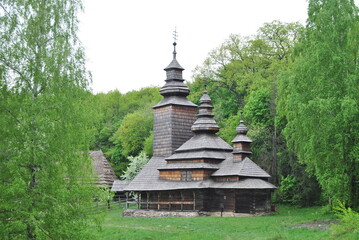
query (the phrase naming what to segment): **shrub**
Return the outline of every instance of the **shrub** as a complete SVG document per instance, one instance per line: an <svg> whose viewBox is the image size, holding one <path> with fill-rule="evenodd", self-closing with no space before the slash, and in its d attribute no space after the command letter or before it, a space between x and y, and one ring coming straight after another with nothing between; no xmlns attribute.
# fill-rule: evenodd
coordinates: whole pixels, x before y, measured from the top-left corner
<svg viewBox="0 0 359 240"><path fill-rule="evenodd" d="M346 208L344 203L338 201L336 206L334 208L335 214L340 218L339 222L341 223L339 224L333 224L332 229L333 239L359 239L359 213L355 211L350 208Z"/></svg>

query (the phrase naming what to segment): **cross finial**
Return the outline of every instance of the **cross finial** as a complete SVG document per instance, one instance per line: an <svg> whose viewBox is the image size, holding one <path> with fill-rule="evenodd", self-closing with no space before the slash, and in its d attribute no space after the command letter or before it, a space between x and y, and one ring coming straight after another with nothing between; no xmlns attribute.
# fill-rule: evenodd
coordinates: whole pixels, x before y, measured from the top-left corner
<svg viewBox="0 0 359 240"><path fill-rule="evenodd" d="M241 110L240 113L240 121L243 121L242 114L243 116L243 110Z"/></svg>
<svg viewBox="0 0 359 240"><path fill-rule="evenodd" d="M173 33L174 42L177 42L178 38L178 34L176 26L175 29Z"/></svg>
<svg viewBox="0 0 359 240"><path fill-rule="evenodd" d="M174 43L173 42L174 49L173 54L173 58L176 59L176 47L177 43L176 42L178 38L178 34L175 26L175 29L173 33Z"/></svg>

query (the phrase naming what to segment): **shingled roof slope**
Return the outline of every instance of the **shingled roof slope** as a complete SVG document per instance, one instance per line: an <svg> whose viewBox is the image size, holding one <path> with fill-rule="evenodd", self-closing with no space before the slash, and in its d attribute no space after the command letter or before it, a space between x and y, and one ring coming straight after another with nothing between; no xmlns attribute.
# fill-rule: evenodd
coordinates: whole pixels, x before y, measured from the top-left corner
<svg viewBox="0 0 359 240"><path fill-rule="evenodd" d="M199 133L201 134L197 134L194 136L175 151L175 154L181 152L200 149L213 149L225 151L231 151L234 149L222 139L216 135L211 135L203 133Z"/></svg>
<svg viewBox="0 0 359 240"><path fill-rule="evenodd" d="M212 174L212 176L238 176L253 177L268 178L271 176L251 160L249 158L245 158L243 161L239 162L234 162L232 158L228 158L220 164L221 166L219 170Z"/></svg>
<svg viewBox="0 0 359 240"><path fill-rule="evenodd" d="M193 124L192 129L195 135L177 149L174 154L168 157L153 157L135 178L125 189L127 191L154 191L167 190L190 189L217 188L252 189L273 189L277 187L260 178L268 178L271 176L263 170L256 164L247 157L242 161L234 161L233 154L233 148L222 139L215 134L218 130L218 126L213 117L211 100L205 91L200 100L199 113L197 116L197 121ZM180 169L192 170L199 169L208 169L213 171L212 176L241 176L240 180L236 182L218 182L213 177L205 180L187 181L177 181L160 179L159 171L174 170ZM237 129L239 141L251 142L251 140L245 136L247 130L242 120L240 125ZM202 160L205 159L212 160L211 163L205 162L198 162L195 160Z"/></svg>
<svg viewBox="0 0 359 240"><path fill-rule="evenodd" d="M125 188L129 183L129 181L123 180L115 180L113 183L111 190L112 191L119 192L123 192Z"/></svg>
<svg viewBox="0 0 359 240"><path fill-rule="evenodd" d="M94 170L97 174L98 178L97 183L99 185L107 185L111 188L112 186L114 181L118 179L106 158L105 157L102 151L103 150L100 150L96 151L90 152L90 155L93 159L93 164Z"/></svg>
<svg viewBox="0 0 359 240"><path fill-rule="evenodd" d="M127 187L125 187L124 191L155 191L168 190L191 189L218 188L248 189L275 189L276 187L270 183L259 178L244 178L236 182L217 182L210 179L202 181L175 181L163 180L159 178L159 173L158 169L166 167L166 162L165 158L159 157L152 157L142 170L131 182ZM230 161L231 159L231 153L227 153L227 160Z"/></svg>

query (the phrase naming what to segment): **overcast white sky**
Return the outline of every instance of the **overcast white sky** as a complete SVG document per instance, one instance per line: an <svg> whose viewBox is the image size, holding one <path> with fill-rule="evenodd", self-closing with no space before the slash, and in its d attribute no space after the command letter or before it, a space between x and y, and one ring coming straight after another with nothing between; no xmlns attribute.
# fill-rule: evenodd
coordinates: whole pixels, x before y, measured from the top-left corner
<svg viewBox="0 0 359 240"><path fill-rule="evenodd" d="M197 65L201 65L211 50L219 46L231 33L240 34L244 36L253 35L263 23L278 20L285 22L292 22L299 21L304 25L307 17L307 0L301 0L162 0L83 0L85 11L80 17L80 30L79 35L86 52L88 60L87 67L92 73L93 79L92 88L94 93L111 91L117 89L123 93L149 86L164 86L165 74L163 70L172 60L173 42L172 34L176 26L178 32L177 59L185 70L183 75L186 80L191 81L192 71Z"/></svg>

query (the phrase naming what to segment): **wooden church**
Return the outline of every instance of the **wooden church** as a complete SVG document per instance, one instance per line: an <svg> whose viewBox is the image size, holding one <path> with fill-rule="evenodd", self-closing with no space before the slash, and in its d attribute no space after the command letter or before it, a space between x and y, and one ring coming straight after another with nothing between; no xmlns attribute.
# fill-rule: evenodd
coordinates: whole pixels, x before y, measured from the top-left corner
<svg viewBox="0 0 359 240"><path fill-rule="evenodd" d="M237 128L237 135L232 141L233 147L216 135L219 129L212 112L213 107L209 96L205 90L198 106L191 102L186 98L189 94L189 88L185 85L182 76L183 69L176 59L176 42L174 45L173 60L165 69L167 77L165 85L159 90L163 98L154 108L154 134L153 157L137 176L124 190L128 192L135 192L138 196L138 207L143 210L170 211L224 212L259 214L271 212L271 193L277 188L267 181L271 176L251 160L251 140L246 136L247 130L242 119Z"/></svg>

